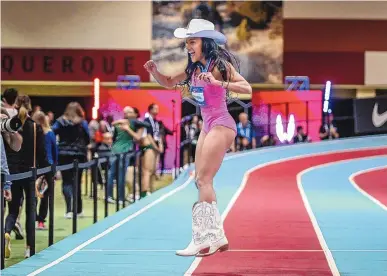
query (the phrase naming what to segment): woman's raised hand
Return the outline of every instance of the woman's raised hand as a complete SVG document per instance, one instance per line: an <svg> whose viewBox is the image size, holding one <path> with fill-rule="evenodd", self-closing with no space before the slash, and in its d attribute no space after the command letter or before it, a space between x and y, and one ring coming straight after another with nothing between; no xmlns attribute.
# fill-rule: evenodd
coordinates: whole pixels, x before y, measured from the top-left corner
<svg viewBox="0 0 387 276"><path fill-rule="evenodd" d="M158 71L156 63L152 60L147 61L144 65L144 67L149 73L153 74L157 72Z"/></svg>

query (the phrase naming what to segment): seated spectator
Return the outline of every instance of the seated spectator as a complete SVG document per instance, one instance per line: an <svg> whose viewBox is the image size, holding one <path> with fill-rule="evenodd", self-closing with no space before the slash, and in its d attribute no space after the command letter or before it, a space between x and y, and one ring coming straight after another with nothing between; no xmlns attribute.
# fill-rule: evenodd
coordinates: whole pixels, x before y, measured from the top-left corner
<svg viewBox="0 0 387 276"><path fill-rule="evenodd" d="M336 126L335 125L333 118L333 114L331 112L328 116L328 122L324 123L320 128L319 132L319 136L321 140L328 140L337 139L339 138L339 134Z"/></svg>
<svg viewBox="0 0 387 276"><path fill-rule="evenodd" d="M243 150L256 148L256 141L254 128L252 123L248 120L248 115L243 112L239 114L239 122L237 125L237 136L236 140L237 150L239 151L243 151Z"/></svg>
<svg viewBox="0 0 387 276"><path fill-rule="evenodd" d="M260 143L261 141L261 146L264 147L269 146L273 146L277 144L277 142L273 135L271 133L270 135L266 135L262 137Z"/></svg>
<svg viewBox="0 0 387 276"><path fill-rule="evenodd" d="M305 133L302 126L298 126L297 128L297 132L295 136L293 138L293 143L312 142L311 141L311 140L307 134L305 134Z"/></svg>

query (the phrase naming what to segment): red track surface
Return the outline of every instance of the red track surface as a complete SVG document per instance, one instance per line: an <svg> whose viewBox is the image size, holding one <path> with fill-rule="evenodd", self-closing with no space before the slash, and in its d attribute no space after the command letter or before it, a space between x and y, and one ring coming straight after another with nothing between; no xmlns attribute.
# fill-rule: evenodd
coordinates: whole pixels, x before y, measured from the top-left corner
<svg viewBox="0 0 387 276"><path fill-rule="evenodd" d="M376 199L384 205L387 206L387 184L386 186L387 178L387 168L383 168L378 170L366 172L358 175L354 178L354 182L362 189L370 195Z"/></svg>
<svg viewBox="0 0 387 276"><path fill-rule="evenodd" d="M193 275L209 276L214 275L292 275L296 276L305 275L332 275L325 256L323 252L261 252L247 252L242 250L322 250L316 234L306 210L297 186L296 175L307 168L330 162L376 155L387 154L387 149L379 149L337 153L296 159L266 166L256 170L250 174L245 187L225 220L225 230L230 243L230 251L203 258Z"/></svg>

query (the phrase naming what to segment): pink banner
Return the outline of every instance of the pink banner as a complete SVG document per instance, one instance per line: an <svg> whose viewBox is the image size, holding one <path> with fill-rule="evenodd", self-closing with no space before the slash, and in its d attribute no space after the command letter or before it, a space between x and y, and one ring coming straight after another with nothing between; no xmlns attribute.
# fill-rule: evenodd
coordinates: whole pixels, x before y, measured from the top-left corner
<svg viewBox="0 0 387 276"><path fill-rule="evenodd" d="M181 116L181 95L179 91L171 90L118 90L110 89L112 90L101 91L100 102L100 112L103 114L110 114L114 116L114 119L118 119L123 118L123 108L126 106L136 107L140 112L141 118L142 121L148 110L148 106L153 103L157 104L159 107L159 113L156 120L162 121L167 128L172 131L176 128L176 124L180 122ZM179 128L177 128L178 133L173 135L167 135L167 140L165 162L165 168L169 169L174 167L176 147L176 137L180 137Z"/></svg>

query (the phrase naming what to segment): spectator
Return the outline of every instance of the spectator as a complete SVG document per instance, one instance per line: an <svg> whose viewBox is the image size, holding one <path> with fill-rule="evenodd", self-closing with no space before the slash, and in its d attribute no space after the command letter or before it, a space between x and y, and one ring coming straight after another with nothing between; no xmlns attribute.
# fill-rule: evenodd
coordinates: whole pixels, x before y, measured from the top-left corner
<svg viewBox="0 0 387 276"><path fill-rule="evenodd" d="M187 149L190 151L191 161L192 162L196 161L195 160L196 147L199 137L200 132L199 125L199 116L197 115L193 115L191 123L189 127L189 131L190 147Z"/></svg>
<svg viewBox="0 0 387 276"><path fill-rule="evenodd" d="M4 144L3 135L1 135L0 137L0 141L1 145L0 144L1 164L1 173L5 175L10 175L9 170L6 154ZM9 181L8 181L4 183L4 191L3 195L6 201L11 201L12 197L11 188L11 184L13 184ZM22 138L19 134L15 134L20 137L18 138L16 147L14 147L14 151L19 151L21 146ZM2 108L2 112L0 115L1 119L7 119L8 117L7 112L5 108ZM10 144L14 143L15 142L11 142L11 138L9 137ZM2 134L3 134L3 130L2 129ZM4 133L6 133L5 130Z"/></svg>
<svg viewBox="0 0 387 276"><path fill-rule="evenodd" d="M100 123L100 129L101 133L103 133L110 132L113 137L114 135L114 126L112 124L114 119L112 115L107 115L106 118L106 120L101 120Z"/></svg>
<svg viewBox="0 0 387 276"><path fill-rule="evenodd" d="M3 138L7 143L12 150L17 152L18 151L20 150L22 143L23 139L19 132L11 132L3 131L2 129L1 133ZM8 119L11 117L10 116L7 109L2 107L1 109L1 113L0 115L2 119ZM16 110L15 108L16 112L19 112Z"/></svg>
<svg viewBox="0 0 387 276"><path fill-rule="evenodd" d="M45 148L47 156L48 161L50 165L57 164L58 158L58 152L55 134L51 129L49 122L48 116L47 116L41 111L37 111L32 118L37 124L41 126L45 137ZM49 187L45 192L44 196L40 201L39 211L37 216L37 220L38 224L37 229L42 230L46 229L45 222L47 216L48 210L48 201Z"/></svg>
<svg viewBox="0 0 387 276"><path fill-rule="evenodd" d="M262 137L260 143L261 141L261 146L264 147L270 146L274 146L278 143L277 142L273 135L271 134L267 135L266 135Z"/></svg>
<svg viewBox="0 0 387 276"><path fill-rule="evenodd" d="M252 124L248 119L248 115L243 112L239 114L239 122L237 125L237 136L236 140L237 150L239 151L243 151L243 150L256 148L256 143L255 132Z"/></svg>
<svg viewBox="0 0 387 276"><path fill-rule="evenodd" d="M2 136L0 138L0 143L1 165L1 173L5 175L10 175L8 165L6 156L5 151L4 142ZM13 184L9 181L8 181L4 183L4 190L3 195L6 201L11 201L12 197L11 188L11 184Z"/></svg>
<svg viewBox="0 0 387 276"><path fill-rule="evenodd" d="M49 125L51 126L53 125L55 121L55 117L53 112L52 111L48 111L47 114Z"/></svg>
<svg viewBox="0 0 387 276"><path fill-rule="evenodd" d="M57 119L52 128L55 134L59 136L58 151L58 163L61 165L72 163L76 159L81 163L87 161L87 146L90 142L90 139L88 125L85 119L84 109L76 102L72 102L67 105L64 115L63 115ZM74 211L81 217L83 216L83 211L81 191L81 182L83 169L79 169L78 174L77 209L72 211L73 187L74 180L73 177L73 171L69 170L61 171L62 177L62 189L66 204L66 209L65 218L71 219Z"/></svg>
<svg viewBox="0 0 387 276"><path fill-rule="evenodd" d="M189 119L188 121L189 116L185 116L187 117L182 118L181 124L182 124L181 138L180 143L182 147L180 149L180 166L182 166L188 163L189 160L188 159L190 143L190 135L191 123Z"/></svg>
<svg viewBox="0 0 387 276"><path fill-rule="evenodd" d="M336 126L333 120L333 114L331 113L329 113L328 117L328 121L321 126L319 132L319 136L321 140L326 140L337 139L339 138L339 134Z"/></svg>
<svg viewBox="0 0 387 276"><path fill-rule="evenodd" d="M37 168L49 166L44 143L45 142L44 135L42 128L33 121L28 114L31 110L31 102L29 96L19 96L16 100L15 106L18 111L18 117L22 120L23 126L20 132L23 139L21 149L17 152L6 145L6 150L9 168L11 174L26 172L32 167L36 165ZM34 229L36 209L35 194L35 183L28 179L13 181L11 188L12 194L12 200L9 204L9 213L6 219L5 226L5 233L6 247L5 256L9 257L11 253L10 234L11 230L14 229L16 221L19 215L24 190L24 197L26 201L26 230L27 236L25 254L26 258L30 257L30 249L31 235ZM50 173L46 176L50 177Z"/></svg>
<svg viewBox="0 0 387 276"><path fill-rule="evenodd" d="M11 118L18 115L18 111L15 107L15 103L18 96L18 90L11 88L5 90L2 96L2 102L1 113L3 118ZM13 133L3 132L2 133L3 138L11 148L15 151L19 151L21 147L22 141L22 136L17 132ZM20 209L19 211L19 215L16 221L15 226L13 230L15 233L16 239L20 240L24 239L22 226L20 222L20 218L22 206L23 198L22 196Z"/></svg>
<svg viewBox="0 0 387 276"><path fill-rule="evenodd" d="M36 105L34 107L33 105L33 110L32 111L31 116L32 118L34 114L40 111L42 111L41 106L37 105Z"/></svg>
<svg viewBox="0 0 387 276"><path fill-rule="evenodd" d="M91 120L88 125L89 132L91 143L90 147L95 149L101 141L102 140L102 136L100 132L100 122L101 120L99 116L101 115L99 113L98 118L94 119Z"/></svg>
<svg viewBox="0 0 387 276"><path fill-rule="evenodd" d="M15 107L15 102L18 96L18 92L17 90L13 88L9 88L4 91L2 97L2 107L4 107L6 109L8 117L11 118L17 115L18 112Z"/></svg>
<svg viewBox="0 0 387 276"><path fill-rule="evenodd" d="M96 149L94 156L97 158L109 158L111 155L111 150L113 142L113 137L111 133L110 132L106 132L102 134L103 138L101 143L100 143ZM103 188L105 184L106 186L105 177L105 171L107 170L108 166L108 162L103 162L105 163L101 163L98 167L98 182L96 183L100 183L104 185L100 188ZM94 176L92 173L92 178L94 182Z"/></svg>
<svg viewBox="0 0 387 276"><path fill-rule="evenodd" d="M148 106L148 112L149 116L143 121L149 126L146 130L146 137L149 144L143 148L144 152L144 158L142 186L143 191L141 191L140 196L144 197L150 193L150 190L153 190L153 177L155 177L156 169L160 153L164 151L163 145L160 138L160 128L159 124L157 120L157 116L159 111L159 106L153 103Z"/></svg>
<svg viewBox="0 0 387 276"><path fill-rule="evenodd" d="M167 139L167 135L173 135L173 131L166 127L162 121L159 121L160 131L161 141L163 145L164 150L160 155L160 161L161 165L160 170L161 168L160 177L164 174L165 166L165 154L168 147Z"/></svg>
<svg viewBox="0 0 387 276"><path fill-rule="evenodd" d="M293 143L300 143L307 142L311 142L311 140L307 134L305 134L305 133L302 126L298 126L297 128L297 132L295 136L293 138Z"/></svg>
<svg viewBox="0 0 387 276"><path fill-rule="evenodd" d="M147 137L144 137L144 133L146 133L146 128L149 126L145 123L140 121L140 113L138 109L134 107L133 108L135 115L135 120L136 124L138 124L143 127L142 135L141 139L137 142L139 145L141 150L143 145L147 145L150 143ZM132 161L130 165L128 170L129 172L129 177L127 178L128 190L129 192L133 186L133 181L134 167L139 165L138 164L137 159L136 160L132 159ZM137 181L136 184L136 193L135 195L137 201L140 198L140 194L139 181ZM134 202L134 198L132 193L128 195L128 201L130 202ZM142 172L137 171L136 175L136 179ZM143 161L140 157L140 162Z"/></svg>
<svg viewBox="0 0 387 276"><path fill-rule="evenodd" d="M140 141L142 135L143 127L135 120L137 116L134 109L128 106L123 109L124 115L124 119L118 120L112 123L115 129L114 132L115 134L113 139L112 152L114 154L121 154L130 152L134 152L135 148L134 146L134 142ZM125 199L125 187L126 173L128 168L130 164L126 154L124 160L120 162L119 172L121 173L119 177L119 181L117 185L120 203L122 204ZM112 164L111 162L110 167L108 181L108 202L114 203L113 194L113 180L117 175L117 170L116 165L117 159L113 159Z"/></svg>

